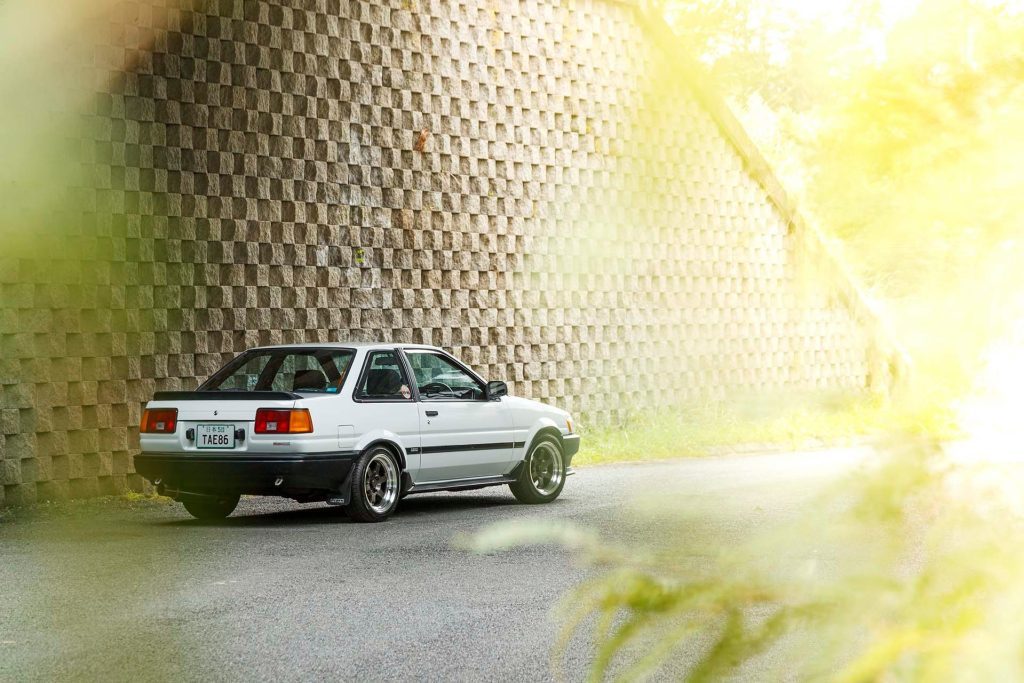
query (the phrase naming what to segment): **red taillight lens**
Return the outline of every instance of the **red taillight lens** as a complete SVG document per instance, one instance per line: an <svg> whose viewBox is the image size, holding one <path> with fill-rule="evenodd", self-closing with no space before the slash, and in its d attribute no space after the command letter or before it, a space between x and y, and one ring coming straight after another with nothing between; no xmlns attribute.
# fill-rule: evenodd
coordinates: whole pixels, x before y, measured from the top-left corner
<svg viewBox="0 0 1024 683"><path fill-rule="evenodd" d="M146 409L143 413L140 425L140 433L174 433L176 429L177 415L177 409Z"/></svg>
<svg viewBox="0 0 1024 683"><path fill-rule="evenodd" d="M264 409L258 409L256 414L254 431L258 434L267 434L288 433L290 410Z"/></svg>
<svg viewBox="0 0 1024 683"><path fill-rule="evenodd" d="M254 431L258 434L286 434L309 433L313 431L310 413L307 409L276 409L262 408L257 410Z"/></svg>

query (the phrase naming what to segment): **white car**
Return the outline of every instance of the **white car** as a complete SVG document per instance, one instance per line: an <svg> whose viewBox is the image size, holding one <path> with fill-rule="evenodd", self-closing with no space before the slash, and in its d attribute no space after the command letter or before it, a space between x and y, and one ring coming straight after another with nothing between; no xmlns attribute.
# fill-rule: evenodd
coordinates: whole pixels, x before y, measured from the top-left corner
<svg viewBox="0 0 1024 683"><path fill-rule="evenodd" d="M262 347L244 352L219 370L195 391L158 392L145 408L140 427L141 453L135 456L136 471L156 485L158 492L182 502L191 514L201 519L220 519L232 514L241 494L286 496L300 502L324 501L345 507L354 520L369 522L386 520L406 494L509 485L516 498L525 503L548 503L560 495L580 441L568 412L534 401L508 396L504 382L487 382L437 346L340 343Z"/></svg>

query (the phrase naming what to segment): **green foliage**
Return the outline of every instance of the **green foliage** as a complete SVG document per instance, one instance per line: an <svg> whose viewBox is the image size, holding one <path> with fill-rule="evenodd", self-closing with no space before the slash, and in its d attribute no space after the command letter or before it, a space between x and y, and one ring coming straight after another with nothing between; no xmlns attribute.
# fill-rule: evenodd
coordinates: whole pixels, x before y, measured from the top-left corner
<svg viewBox="0 0 1024 683"><path fill-rule="evenodd" d="M593 562L593 576L565 598L563 645L582 634L596 645L591 679L650 676L666 659L685 659L690 680L715 680L753 670L762 678L841 680L1016 680L1024 678L1020 619L1024 593L1018 586L1024 555L1013 541L1022 530L1021 476L992 466L953 465L941 447L919 444L960 435L960 399L977 385L987 361L986 383L1011 384L1022 364L1011 350L997 363L985 355L1024 315L1023 222L1019 160L1024 150L1019 131L1024 123L1024 15L1003 4L965 0L925 0L896 17L876 3L836 3L847 12L842 21L794 10L801 3L699 1L666 4L666 14L697 53L817 226L841 242L841 252L882 303L892 330L914 357L913 383L891 402L876 398L837 404L799 404L784 396L776 413L704 405L588 431L578 463L702 454L741 442L795 446L860 434L898 434L884 459L868 472L850 477L810 507L815 513L770 529L752 529L745 541L723 549L713 540L686 534L687 522L710 513L696 508L680 511L659 549L612 548L595 540L574 547ZM989 455L998 455L1013 442L1004 438Z"/></svg>
<svg viewBox="0 0 1024 683"><path fill-rule="evenodd" d="M1023 634L1017 615L1024 602L1017 578L1024 567L1024 551L1008 540L1021 532L1021 519L1010 507L1015 500L987 470L952 466L939 449L928 447L894 449L866 472L849 477L812 504L817 514L766 529L752 530L745 542L727 548L680 533L667 533L662 547L642 553L593 541L571 545L594 565L592 576L566 596L561 608L565 632L553 656L558 664L570 639L582 637L596 644L590 680L631 680L656 673L664 661L685 657L687 680L709 681L756 670L758 678L821 679L842 681L909 680L1015 680L1024 675L1024 664L1015 645ZM483 532L476 549L494 549L489 540L495 535L509 539L509 528ZM689 509L679 521L681 529L708 510ZM559 535L549 526L536 530L538 540L549 542ZM516 530L517 543L530 542L531 526ZM561 533L575 541L586 534L570 528Z"/></svg>
<svg viewBox="0 0 1024 683"><path fill-rule="evenodd" d="M980 401L982 410L1016 421L1023 333L1013 326L1024 317L1024 232L1020 161L1024 153L1024 15L1008 4L967 0L931 0L904 4L902 15L879 3L824 3L700 0L665 3L665 14L694 49L816 225L841 242L841 251L883 304L894 334L914 355L913 383L891 402L876 398L847 403L801 404L783 396L779 412L707 405L588 430L577 463L674 457L750 442L795 446L865 433L898 435L869 471L851 476L810 506L812 513L770 528L751 528L743 541L729 546L689 533L689 523L712 513L692 506L665 521L664 544L653 550L610 546L581 532L545 529L539 537L550 543L562 533L593 566L591 577L565 597L562 647L583 636L595 645L591 679L651 676L667 660L684 659L689 680L715 680L752 671L767 679L884 680L1021 680L1024 676L1021 572L1022 476L1013 469L957 463L930 441L960 435L961 398L974 388L1011 389L997 401ZM981 455L1001 456L1016 440L1004 437ZM502 531L504 541L527 542L528 528ZM837 8L846 14L837 22L825 10Z"/></svg>
<svg viewBox="0 0 1024 683"><path fill-rule="evenodd" d="M708 456L738 450L775 450L840 445L897 431L919 438L950 438L958 435L955 416L948 402L933 396L927 400L915 401L908 398L895 402L880 396L858 396L809 401L790 396L772 400L698 403L681 409L637 414L616 424L585 429L580 452L572 461L577 465Z"/></svg>
<svg viewBox="0 0 1024 683"><path fill-rule="evenodd" d="M893 334L915 359L917 389L924 394L968 390L991 341L1007 333L1007 322L1021 317L1024 276L1017 265L1024 255L1019 159L1024 151L1019 131L1024 121L1024 15L1016 4L971 0L924 0L918 3L829 3L701 0L666 3L666 15L707 65L718 85L814 224L840 242L838 250L879 301Z"/></svg>
<svg viewBox="0 0 1024 683"><path fill-rule="evenodd" d="M175 502L171 497L162 496L152 492L148 493L141 493L132 491L128 491L119 498L130 505L143 504L154 504L167 505Z"/></svg>
<svg viewBox="0 0 1024 683"><path fill-rule="evenodd" d="M558 544L566 547L585 550L589 553L598 552L600 547L595 537L589 533L574 527L551 523L537 523L526 526L513 522L493 524L486 535L460 538L460 545L475 552L482 553L490 553L504 551L527 544Z"/></svg>

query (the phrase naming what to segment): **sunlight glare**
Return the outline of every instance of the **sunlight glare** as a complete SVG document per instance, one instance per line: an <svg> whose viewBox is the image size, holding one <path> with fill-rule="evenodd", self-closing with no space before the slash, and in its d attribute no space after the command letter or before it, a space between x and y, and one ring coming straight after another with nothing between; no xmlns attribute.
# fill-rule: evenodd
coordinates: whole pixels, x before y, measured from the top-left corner
<svg viewBox="0 0 1024 683"><path fill-rule="evenodd" d="M956 462L1024 462L1024 417L1021 410L1021 389L1024 385L1024 318L1018 316L1016 325L1007 337L992 344L986 353L984 365L975 382L975 391L961 402L958 408L959 423L966 436L964 441L951 447L949 452Z"/></svg>

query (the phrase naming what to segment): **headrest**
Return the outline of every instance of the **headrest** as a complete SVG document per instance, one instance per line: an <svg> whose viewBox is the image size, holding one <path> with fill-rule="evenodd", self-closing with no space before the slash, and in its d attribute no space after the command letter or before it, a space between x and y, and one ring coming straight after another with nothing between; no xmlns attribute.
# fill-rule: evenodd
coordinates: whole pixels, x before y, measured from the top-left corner
<svg viewBox="0 0 1024 683"><path fill-rule="evenodd" d="M324 390L327 386L327 378L321 370L317 369L309 369L298 371L294 374L292 390L312 389L313 390Z"/></svg>
<svg viewBox="0 0 1024 683"><path fill-rule="evenodd" d="M380 396L385 396L400 395L402 383L400 373L396 370L388 368L377 368L370 371L367 378L366 391L367 395Z"/></svg>

